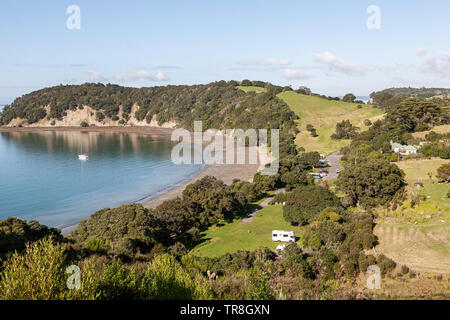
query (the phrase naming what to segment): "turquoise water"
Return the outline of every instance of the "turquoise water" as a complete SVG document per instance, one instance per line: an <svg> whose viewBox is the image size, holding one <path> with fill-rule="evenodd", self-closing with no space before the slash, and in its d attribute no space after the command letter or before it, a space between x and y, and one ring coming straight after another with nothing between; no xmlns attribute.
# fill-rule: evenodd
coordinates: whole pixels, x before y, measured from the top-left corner
<svg viewBox="0 0 450 320"><path fill-rule="evenodd" d="M171 162L170 157L173 144L167 140L155 140L146 135L117 133L47 131L49 132L14 132L0 133L0 220L10 216L28 220L37 220L44 224L61 228L75 223L86 218L95 211L107 207L113 207L133 202L141 202L183 181L196 174L203 168L199 165L176 165ZM90 156L88 161L79 161L80 146Z"/></svg>

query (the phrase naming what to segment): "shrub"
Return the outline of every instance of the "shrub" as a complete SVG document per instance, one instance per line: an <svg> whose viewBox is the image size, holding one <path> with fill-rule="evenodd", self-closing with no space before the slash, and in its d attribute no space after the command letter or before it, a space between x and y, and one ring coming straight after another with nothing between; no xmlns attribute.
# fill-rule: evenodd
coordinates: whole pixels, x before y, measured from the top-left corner
<svg viewBox="0 0 450 320"><path fill-rule="evenodd" d="M133 268L127 269L119 260L115 260L110 264L106 265L103 272L96 289L100 293L99 299L104 300L124 300L135 299L139 297L139 293L136 289L136 281L137 281L135 272Z"/></svg>
<svg viewBox="0 0 450 320"><path fill-rule="evenodd" d="M89 127L89 125L87 121L82 121L80 124L81 127L86 128L84 127Z"/></svg>
<svg viewBox="0 0 450 320"><path fill-rule="evenodd" d="M395 262L384 255L382 254L380 254L377 258L377 264L380 268L382 275L384 276L396 268L396 263Z"/></svg>
<svg viewBox="0 0 450 320"><path fill-rule="evenodd" d="M12 300L51 300L64 298L64 294L66 289L66 282L65 273L66 267L64 249L61 245L53 244L53 240L48 237L35 243L27 244L24 254L15 253L5 261L1 275L0 282L0 295L1 299Z"/></svg>
<svg viewBox="0 0 450 320"><path fill-rule="evenodd" d="M144 299L157 300L195 300L211 298L211 292L208 284L204 281L194 281L190 276L172 256L165 254L155 257L150 266L145 273L140 283L140 289Z"/></svg>

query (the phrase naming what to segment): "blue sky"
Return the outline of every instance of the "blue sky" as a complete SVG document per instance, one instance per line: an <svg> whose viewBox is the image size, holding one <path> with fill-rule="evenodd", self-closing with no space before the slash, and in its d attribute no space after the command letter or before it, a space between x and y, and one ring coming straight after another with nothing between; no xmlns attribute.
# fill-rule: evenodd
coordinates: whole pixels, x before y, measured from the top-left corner
<svg viewBox="0 0 450 320"><path fill-rule="evenodd" d="M342 95L350 91L361 96L387 87L411 86L448 87L450 75L450 2L405 0L387 1L301 1L212 0L202 1L158 1L42 0L38 1L2 0L0 4L0 104L11 103L14 98L37 89L60 84L80 84L86 82L108 82L137 87L158 85L207 83L216 80L247 79L269 81L278 85L308 86L315 92L331 95ZM65 24L70 15L65 12L69 5L77 5L81 11L81 30L69 30ZM366 11L371 4L380 7L380 29L367 29L366 22L370 15Z"/></svg>

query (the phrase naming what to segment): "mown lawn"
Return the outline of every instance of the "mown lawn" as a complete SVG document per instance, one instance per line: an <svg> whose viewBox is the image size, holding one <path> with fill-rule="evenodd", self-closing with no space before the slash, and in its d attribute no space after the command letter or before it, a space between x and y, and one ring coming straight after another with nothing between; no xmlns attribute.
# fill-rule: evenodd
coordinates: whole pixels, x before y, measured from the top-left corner
<svg viewBox="0 0 450 320"><path fill-rule="evenodd" d="M284 206L276 205L271 205L257 212L252 222L248 223L243 223L241 218L231 223L225 224L221 226L213 226L204 233L204 242L194 248L193 253L202 256L208 256L212 257L222 255L228 252L231 253L241 250L247 250L251 251L260 247L267 247L274 250L279 243L272 241L271 236L272 230L290 230L294 231L297 238L301 237L302 231L302 227L294 227L284 220L282 211Z"/></svg>
<svg viewBox="0 0 450 320"><path fill-rule="evenodd" d="M346 119L350 120L352 124L357 126L364 130L368 128L363 125L364 119L369 119L373 122L383 117L383 111L368 105L362 105L362 108L358 109L358 104L339 101L331 101L319 97L304 95L291 91L286 91L277 96L285 101L292 110L300 117L299 126L300 133L297 137L296 141L298 145L303 147L308 151L318 151L324 154L330 154L349 144L351 140L342 140L336 141L331 139L331 135L335 132L336 123ZM318 137L313 138L306 129L306 124L311 124L317 129Z"/></svg>

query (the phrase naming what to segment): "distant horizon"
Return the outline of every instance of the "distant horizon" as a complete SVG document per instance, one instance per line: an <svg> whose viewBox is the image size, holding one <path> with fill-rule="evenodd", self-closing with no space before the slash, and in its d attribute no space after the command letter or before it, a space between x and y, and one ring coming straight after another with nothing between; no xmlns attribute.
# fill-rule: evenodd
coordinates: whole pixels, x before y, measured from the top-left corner
<svg viewBox="0 0 450 320"><path fill-rule="evenodd" d="M450 74L450 53L447 17L450 7L449 2L412 0L407 2L380 0L374 4L367 0L350 0L345 3L327 0L316 3L294 0L285 0L274 2L232 0L217 2L202 0L191 2L117 1L113 2L78 0L71 6L69 2L5 0L0 3L0 35L8 49L1 52L0 102L9 104L22 95L38 89L60 84L81 84L87 82L115 83L133 87L209 83L217 79L230 80L248 79L265 81L282 86L292 85L294 89L302 85L309 87L312 91L330 96L342 96L349 92L359 96L367 96L372 92L394 87L444 87L448 85Z"/></svg>
<svg viewBox="0 0 450 320"><path fill-rule="evenodd" d="M342 98L345 94L350 93L354 94L358 100L362 100L367 103L370 98L371 93L388 89L397 88L410 88L419 89L423 88L430 89L450 89L450 87L416 87L401 86L397 87L387 87L377 91L373 91L366 95L360 95L356 92L349 91L339 95L332 95L322 92L317 92L313 90L311 92L322 95ZM59 84L51 85L47 87L32 89L14 98L9 102L0 102L0 113L3 107L7 105L11 105L16 99L24 95L47 88L54 87L61 85ZM124 87L128 87L141 88L161 86L167 86L172 84L161 85L145 86L128 86L123 84L117 83L113 83L109 83L113 85L118 85ZM178 85L203 85L208 83L196 83L194 84L175 84ZM63 85L82 85L86 83L92 83L93 82L85 82L85 83L75 84L62 84ZM255 79L249 79L252 81L259 81L261 80ZM302 85L291 88L295 90ZM231 81L229 80L214 80L217 81ZM270 82L272 84L282 86L282 85ZM230 80L241 81L245 79L240 80L232 79ZM105 85L108 83L102 83Z"/></svg>

